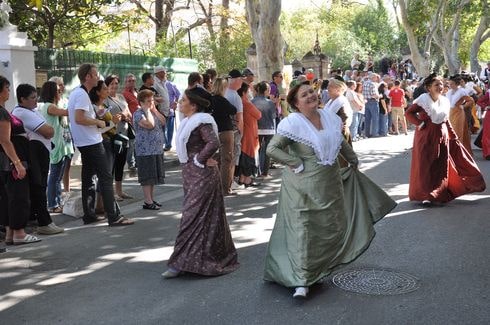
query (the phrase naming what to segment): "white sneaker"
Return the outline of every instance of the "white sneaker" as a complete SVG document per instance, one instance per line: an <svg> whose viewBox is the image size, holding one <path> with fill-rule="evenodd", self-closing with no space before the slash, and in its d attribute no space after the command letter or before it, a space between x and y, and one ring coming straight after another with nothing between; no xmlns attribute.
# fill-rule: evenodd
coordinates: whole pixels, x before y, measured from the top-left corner
<svg viewBox="0 0 490 325"><path fill-rule="evenodd" d="M64 232L64 228L59 227L53 223L50 224L46 226L41 226L37 228L37 232L38 234L47 235L51 235L60 233Z"/></svg>
<svg viewBox="0 0 490 325"><path fill-rule="evenodd" d="M307 287L299 287L295 288L295 293L293 294L293 298L306 298L307 295L309 291L309 288Z"/></svg>
<svg viewBox="0 0 490 325"><path fill-rule="evenodd" d="M238 182L233 181L230 188L233 190L241 189L243 187L237 183Z"/></svg>

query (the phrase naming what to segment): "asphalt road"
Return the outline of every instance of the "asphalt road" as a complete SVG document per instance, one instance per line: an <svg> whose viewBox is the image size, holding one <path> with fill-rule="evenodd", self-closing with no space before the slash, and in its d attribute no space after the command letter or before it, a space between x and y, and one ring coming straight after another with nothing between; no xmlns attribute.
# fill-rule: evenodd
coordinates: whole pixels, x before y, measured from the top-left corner
<svg viewBox="0 0 490 325"><path fill-rule="evenodd" d="M407 195L412 136L400 136L363 140L354 144L362 163L361 170L391 195L399 204L395 210L376 225L377 235L368 251L353 263L337 271L360 268L387 269L410 274L417 278L419 287L416 291L399 295L368 295L349 292L336 287L329 278L313 288L307 300L299 302L291 298L292 290L262 281L265 251L274 220L280 181L280 169L271 170L275 176L258 189L241 189L238 196L226 198L228 218L242 266L234 273L218 277L185 276L165 281L160 276L172 251L172 245L178 228L182 198L180 171L176 166L167 171L167 185L157 187L158 199L165 204L158 213L141 209L142 195L135 178L125 179L124 188L137 197L123 205L123 213L137 220L135 226L109 229L106 225L82 226L81 220L61 215L54 216L55 221L66 228L64 235L44 236L41 243L11 248L0 256L0 324L309 324L490 324L490 244L489 191L462 197L442 207L425 208L408 200ZM490 163L481 159L481 151L475 151L477 162L488 182Z"/></svg>

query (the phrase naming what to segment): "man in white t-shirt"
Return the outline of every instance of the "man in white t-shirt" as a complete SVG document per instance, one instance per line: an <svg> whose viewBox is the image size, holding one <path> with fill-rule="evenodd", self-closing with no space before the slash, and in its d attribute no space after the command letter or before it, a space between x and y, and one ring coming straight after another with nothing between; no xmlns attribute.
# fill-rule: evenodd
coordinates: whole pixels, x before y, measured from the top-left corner
<svg viewBox="0 0 490 325"><path fill-rule="evenodd" d="M80 152L82 160L82 203L84 215L83 218L84 224L88 224L103 220L95 214L95 185L93 180L93 176L97 175L98 183L109 225L110 226L124 226L133 224L133 221L120 215L119 208L114 198L112 172L111 174L112 167L108 164L104 147L102 143L102 138L100 129L106 127L108 122L103 121L96 118L95 110L90 100L89 94L90 90L96 86L99 78L96 66L92 64L83 64L79 67L78 75L81 85L73 90L70 94L67 107L68 109L73 142Z"/></svg>
<svg viewBox="0 0 490 325"><path fill-rule="evenodd" d="M228 87L225 92L224 97L236 108L237 112L232 118L233 125L234 129L234 149L232 163L230 167L231 180L233 180L234 171L235 171L235 166L238 166L239 161L241 153L241 140L243 132L243 104L240 96L238 95L237 90L240 89L243 82L241 71L234 69L229 72ZM223 190L228 193L234 193L230 190L239 188L237 183L232 185L233 181L229 185L228 189Z"/></svg>
<svg viewBox="0 0 490 325"><path fill-rule="evenodd" d="M47 195L46 195L48 175L50 163L51 139L54 134L54 130L51 126L47 124L45 119L40 112L37 111L37 93L35 87L29 84L20 84L16 89L16 96L19 104L12 110L12 114L22 121L29 140L29 151L30 159L28 163L30 208L31 218L37 220L38 224L37 233L45 235L50 235L60 233L64 231L64 229L54 224L47 208Z"/></svg>

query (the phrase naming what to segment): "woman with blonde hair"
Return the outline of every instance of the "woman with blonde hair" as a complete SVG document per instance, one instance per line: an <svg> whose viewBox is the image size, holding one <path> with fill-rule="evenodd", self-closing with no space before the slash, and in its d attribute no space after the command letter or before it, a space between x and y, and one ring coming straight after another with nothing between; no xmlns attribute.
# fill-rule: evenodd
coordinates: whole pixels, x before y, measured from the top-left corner
<svg viewBox="0 0 490 325"><path fill-rule="evenodd" d="M218 78L213 82L211 101L212 113L211 113L218 127L218 134L220 142L219 155L220 170L221 176L223 195L231 195L235 193L229 187L233 179L232 169L234 144L233 122L231 116L236 114L236 107L229 102L224 96L228 83L225 78Z"/></svg>
<svg viewBox="0 0 490 325"><path fill-rule="evenodd" d="M331 110L340 117L343 123L342 129L342 133L347 141L347 142L351 144L351 138L349 129L352 122L352 116L353 114L352 109L348 100L344 95L347 89L346 84L342 81L334 78L329 81L327 90L330 98L328 102L325 104L324 109Z"/></svg>

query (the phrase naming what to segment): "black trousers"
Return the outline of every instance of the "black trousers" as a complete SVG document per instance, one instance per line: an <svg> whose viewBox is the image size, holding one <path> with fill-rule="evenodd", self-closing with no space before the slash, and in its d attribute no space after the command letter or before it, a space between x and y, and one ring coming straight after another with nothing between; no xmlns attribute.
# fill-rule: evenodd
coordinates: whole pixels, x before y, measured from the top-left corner
<svg viewBox="0 0 490 325"><path fill-rule="evenodd" d="M114 149L112 141L108 139L104 139L103 142L104 148L106 152L106 159L108 160L109 166L111 166L112 173L116 181L123 181L124 166L126 163L128 148L123 146L121 152L114 152Z"/></svg>
<svg viewBox="0 0 490 325"><path fill-rule="evenodd" d="M119 217L119 210L115 201L111 171L112 167L107 160L106 151L102 142L100 143L88 146L77 147L81 154L82 164L81 178L82 180L82 204L84 213L83 220L89 220L96 217L95 211L96 185L94 177L97 176L98 184L109 223L115 222Z"/></svg>
<svg viewBox="0 0 490 325"><path fill-rule="evenodd" d="M51 224L52 220L47 209L47 184L50 160L49 153L44 144L39 141L33 140L29 142L29 146L30 162L28 170L30 191L31 209L31 220L37 220L39 226L45 226Z"/></svg>
<svg viewBox="0 0 490 325"><path fill-rule="evenodd" d="M0 224L4 226L9 227L14 230L24 229L28 221L30 214L29 176L27 176L21 180L14 180L10 172L0 171Z"/></svg>

